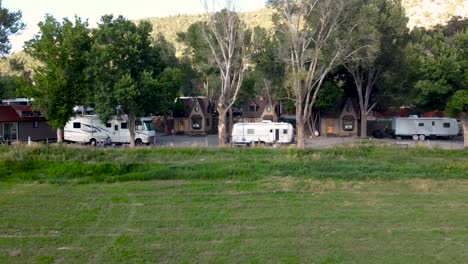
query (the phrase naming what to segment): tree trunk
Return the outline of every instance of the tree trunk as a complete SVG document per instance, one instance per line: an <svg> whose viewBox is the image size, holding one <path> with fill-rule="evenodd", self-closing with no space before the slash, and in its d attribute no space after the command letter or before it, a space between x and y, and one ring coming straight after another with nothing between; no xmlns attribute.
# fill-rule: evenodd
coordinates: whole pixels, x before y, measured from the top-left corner
<svg viewBox="0 0 468 264"><path fill-rule="evenodd" d="M226 109L223 107L219 107L218 105L218 109L217 109L219 114L218 119L218 141L219 147L225 147L226 143Z"/></svg>
<svg viewBox="0 0 468 264"><path fill-rule="evenodd" d="M296 103L296 144L297 148L302 149L306 148L305 147L305 136L304 134L305 124L304 120L302 116L302 103Z"/></svg>
<svg viewBox="0 0 468 264"><path fill-rule="evenodd" d="M463 131L464 148L468 148L468 113L462 113L461 116L461 120Z"/></svg>
<svg viewBox="0 0 468 264"><path fill-rule="evenodd" d="M57 143L62 144L63 142L64 136L64 132L63 128L57 128Z"/></svg>
<svg viewBox="0 0 468 264"><path fill-rule="evenodd" d="M232 133L233 121L233 111L232 106L229 110L229 127L228 127L229 129L227 130L227 134L229 137Z"/></svg>
<svg viewBox="0 0 468 264"><path fill-rule="evenodd" d="M128 126L130 134L130 147L133 148L135 147L135 116L132 114L128 114Z"/></svg>
<svg viewBox="0 0 468 264"><path fill-rule="evenodd" d="M361 109L361 134L361 138L367 138L367 115L366 110L362 111Z"/></svg>

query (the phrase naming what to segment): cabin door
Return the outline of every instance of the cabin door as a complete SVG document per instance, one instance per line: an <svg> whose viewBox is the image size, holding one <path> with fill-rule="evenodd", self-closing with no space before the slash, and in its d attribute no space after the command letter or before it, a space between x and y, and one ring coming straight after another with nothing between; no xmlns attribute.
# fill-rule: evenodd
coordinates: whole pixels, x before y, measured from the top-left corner
<svg viewBox="0 0 468 264"><path fill-rule="evenodd" d="M335 120L333 119L326 119L326 128L327 134L334 134L334 128Z"/></svg>
<svg viewBox="0 0 468 264"><path fill-rule="evenodd" d="M3 140L6 141L10 141L17 140L18 138L18 123L4 123L3 126Z"/></svg>

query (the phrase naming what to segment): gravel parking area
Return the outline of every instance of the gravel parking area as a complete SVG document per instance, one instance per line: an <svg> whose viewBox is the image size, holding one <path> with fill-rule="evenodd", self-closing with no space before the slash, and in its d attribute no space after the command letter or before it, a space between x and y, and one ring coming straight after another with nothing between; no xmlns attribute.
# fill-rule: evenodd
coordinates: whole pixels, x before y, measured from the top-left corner
<svg viewBox="0 0 468 264"><path fill-rule="evenodd" d="M218 146L218 139L217 135L198 136L176 135L168 136L164 134L158 134L156 137L156 146L173 147L214 147ZM368 140L383 144L388 144L389 146L396 145L403 147L426 146L431 148L452 149L463 149L463 139L460 137L448 140L440 139L432 140L430 139L422 141L416 141L409 139L379 139L371 138ZM344 145L362 141L360 138L344 137L315 137L306 139L306 147L322 149L335 147L340 145Z"/></svg>

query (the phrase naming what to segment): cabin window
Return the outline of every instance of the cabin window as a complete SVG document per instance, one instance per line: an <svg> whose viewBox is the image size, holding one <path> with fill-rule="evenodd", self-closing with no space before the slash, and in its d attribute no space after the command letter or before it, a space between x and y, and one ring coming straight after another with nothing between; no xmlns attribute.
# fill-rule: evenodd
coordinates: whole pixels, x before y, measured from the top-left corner
<svg viewBox="0 0 468 264"><path fill-rule="evenodd" d="M343 130L347 131L351 131L354 130L354 120L343 120Z"/></svg>
<svg viewBox="0 0 468 264"><path fill-rule="evenodd" d="M419 123L418 126L420 127L424 127L424 123Z"/></svg>
<svg viewBox="0 0 468 264"><path fill-rule="evenodd" d="M22 113L22 117L34 117L34 116L33 112L29 111L23 111Z"/></svg>
<svg viewBox="0 0 468 264"><path fill-rule="evenodd" d="M450 128L450 126L451 128L450 123L443 123L443 127L446 128Z"/></svg>
<svg viewBox="0 0 468 264"><path fill-rule="evenodd" d="M351 107L348 103L347 108L347 112L350 113L351 111Z"/></svg>
<svg viewBox="0 0 468 264"><path fill-rule="evenodd" d="M118 125L114 125L114 130L117 131L119 130Z"/></svg>
<svg viewBox="0 0 468 264"><path fill-rule="evenodd" d="M73 128L77 129L81 128L81 123L79 122L74 122L73 124Z"/></svg>
<svg viewBox="0 0 468 264"><path fill-rule="evenodd" d="M111 126L112 128L111 123L107 123L104 125L108 128L111 128Z"/></svg>
<svg viewBox="0 0 468 264"><path fill-rule="evenodd" d="M247 134L251 135L255 134L255 133L254 129L247 129Z"/></svg>
<svg viewBox="0 0 468 264"><path fill-rule="evenodd" d="M195 108L195 112L199 112L199 107L197 105Z"/></svg>
<svg viewBox="0 0 468 264"><path fill-rule="evenodd" d="M283 129L283 134L288 134L288 130L287 129Z"/></svg>
<svg viewBox="0 0 468 264"><path fill-rule="evenodd" d="M33 124L33 128L38 128L39 126L39 122L34 122Z"/></svg>
<svg viewBox="0 0 468 264"><path fill-rule="evenodd" d="M190 119L192 120L192 129L194 129L198 130L202 128L202 119L200 118L194 118Z"/></svg>
<svg viewBox="0 0 468 264"><path fill-rule="evenodd" d="M271 106L268 106L266 109L267 112L271 112L272 108Z"/></svg>
<svg viewBox="0 0 468 264"><path fill-rule="evenodd" d="M257 105L252 103L253 104L250 104L248 108L249 110L249 112L257 112L258 108L258 107Z"/></svg>
<svg viewBox="0 0 468 264"><path fill-rule="evenodd" d="M432 121L432 126L435 126L435 121Z"/></svg>
<svg viewBox="0 0 468 264"><path fill-rule="evenodd" d="M127 123L121 123L121 127L120 125L121 129L127 129Z"/></svg>

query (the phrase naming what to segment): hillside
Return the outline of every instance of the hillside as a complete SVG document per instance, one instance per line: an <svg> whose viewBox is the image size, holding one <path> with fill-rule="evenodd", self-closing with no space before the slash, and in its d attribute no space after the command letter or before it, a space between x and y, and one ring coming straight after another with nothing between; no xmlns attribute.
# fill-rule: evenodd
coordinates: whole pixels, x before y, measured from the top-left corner
<svg viewBox="0 0 468 264"><path fill-rule="evenodd" d="M453 16L457 16L468 17L468 0L403 0L404 5L409 20L408 27L412 28L416 26L425 27L430 27L435 25L444 23ZM184 46L176 41L177 33L184 31L193 23L203 20L204 16L202 13L197 15L181 15L158 18L147 18L153 25L153 35L162 34L175 45L177 51L177 55L181 56ZM254 12L241 13L240 16L249 28L253 28L257 26L268 28L273 27L272 16L273 10L267 8ZM20 52L9 57L18 58L26 62L26 68L30 69L34 64L30 58L22 52ZM2 60L0 63L0 74L7 74L11 72L6 61Z"/></svg>

